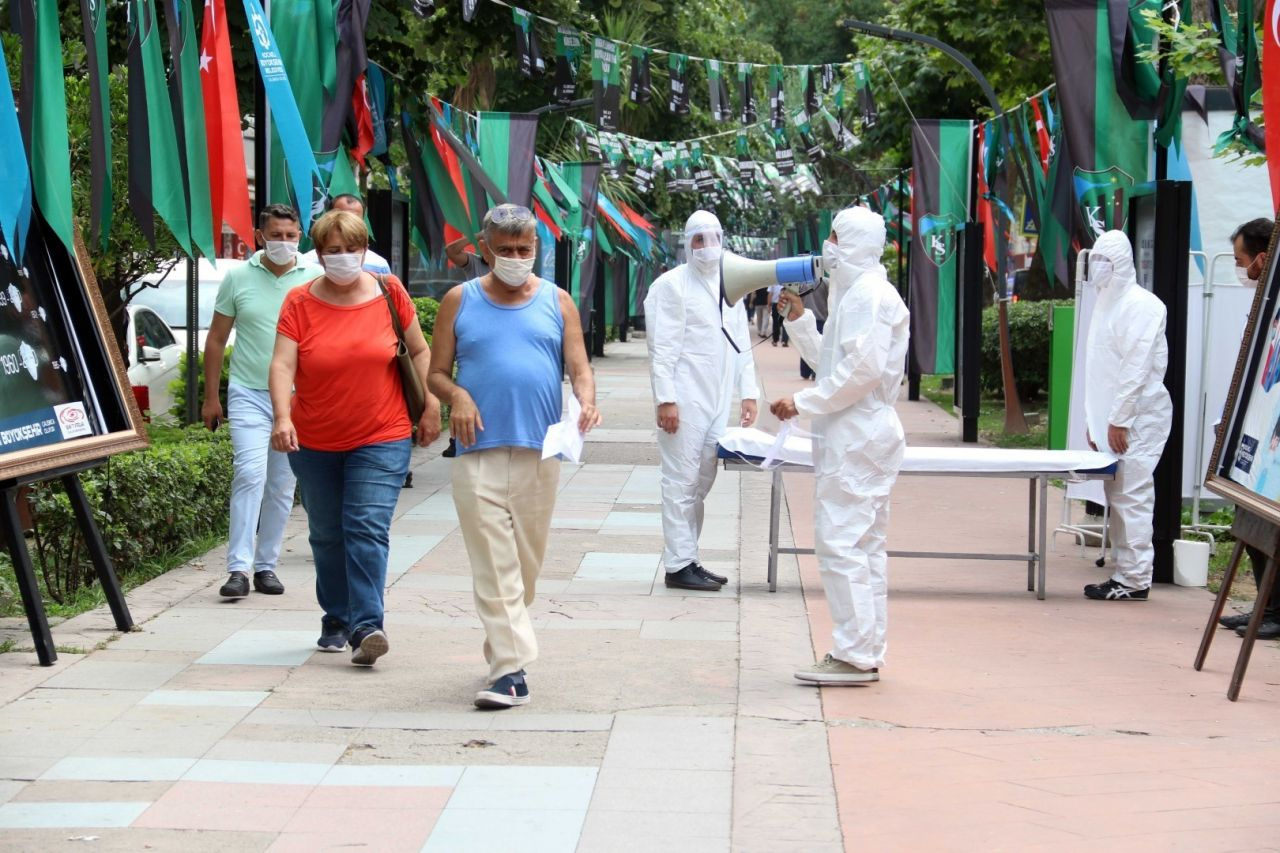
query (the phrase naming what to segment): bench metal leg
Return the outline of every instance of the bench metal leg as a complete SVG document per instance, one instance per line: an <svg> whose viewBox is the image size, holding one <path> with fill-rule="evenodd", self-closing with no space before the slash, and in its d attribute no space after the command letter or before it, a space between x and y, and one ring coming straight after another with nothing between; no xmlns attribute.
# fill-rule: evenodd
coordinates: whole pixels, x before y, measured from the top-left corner
<svg viewBox="0 0 1280 853"><path fill-rule="evenodd" d="M1037 495L1036 484L1036 478L1029 478L1028 513L1028 531L1027 549L1029 554L1034 554L1036 545L1036 501ZM1027 564L1027 591L1035 591L1035 576L1036 562L1033 558L1029 558Z"/></svg>
<svg viewBox="0 0 1280 853"><path fill-rule="evenodd" d="M779 518L782 488L781 470L776 469L772 472L771 481L769 543L768 572L767 577L770 592L777 592L777 569L779 538Z"/></svg>
<svg viewBox="0 0 1280 853"><path fill-rule="evenodd" d="M1038 580L1037 597L1040 601L1046 598L1046 580L1047 568L1046 564L1047 552L1047 498L1048 478L1045 474L1038 477L1039 483L1039 518L1038 547L1036 554L1038 567Z"/></svg>

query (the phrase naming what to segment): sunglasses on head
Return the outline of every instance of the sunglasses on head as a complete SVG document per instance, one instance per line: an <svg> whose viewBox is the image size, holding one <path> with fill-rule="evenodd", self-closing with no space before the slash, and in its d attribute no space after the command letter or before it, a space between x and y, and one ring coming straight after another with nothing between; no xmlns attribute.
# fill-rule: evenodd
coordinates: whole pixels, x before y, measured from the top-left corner
<svg viewBox="0 0 1280 853"><path fill-rule="evenodd" d="M494 208L489 211L489 220L494 223L500 223L510 221L525 221L533 218L533 213L529 208L517 205L505 205Z"/></svg>

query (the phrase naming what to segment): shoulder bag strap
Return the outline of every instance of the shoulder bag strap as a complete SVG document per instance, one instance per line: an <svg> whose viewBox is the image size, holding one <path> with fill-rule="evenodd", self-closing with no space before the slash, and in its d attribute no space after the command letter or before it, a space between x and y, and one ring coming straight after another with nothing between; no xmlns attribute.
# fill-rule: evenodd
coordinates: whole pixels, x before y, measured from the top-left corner
<svg viewBox="0 0 1280 853"><path fill-rule="evenodd" d="M388 305L391 316L393 329L400 344L405 346L405 340L403 330L398 319L398 314L388 289L385 284L385 276L379 273L376 278L383 295Z"/></svg>

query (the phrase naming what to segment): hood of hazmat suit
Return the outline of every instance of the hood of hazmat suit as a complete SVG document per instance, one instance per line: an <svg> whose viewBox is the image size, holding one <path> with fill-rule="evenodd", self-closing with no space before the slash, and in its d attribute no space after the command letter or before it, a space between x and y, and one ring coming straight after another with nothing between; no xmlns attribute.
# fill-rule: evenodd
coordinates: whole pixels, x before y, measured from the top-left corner
<svg viewBox="0 0 1280 853"><path fill-rule="evenodd" d="M714 482L716 471L716 442L723 433L730 416L735 389L742 399L758 399L759 391L753 364L747 317L744 304L726 305L721 296L720 265L723 231L715 214L696 210L686 222L685 243L689 261L661 275L652 284L643 303L655 407L668 402L678 405L679 427L675 433L658 432L665 548L663 562L668 571L676 571L697 559L697 542L702 520L702 502ZM699 237L699 247L693 247L694 237Z"/></svg>
<svg viewBox="0 0 1280 853"><path fill-rule="evenodd" d="M792 342L805 360L816 367L816 384L793 395L798 412L811 418L814 435L816 554L833 618L834 657L865 669L882 665L885 651L886 541L888 520L888 499L903 458L906 438L894 407L900 393L909 336L909 313L880 263L887 231L882 217L863 207L842 210L832 220L837 242L824 247L824 258L831 259L829 309L823 332L819 335L812 311L787 324Z"/></svg>
<svg viewBox="0 0 1280 853"><path fill-rule="evenodd" d="M1124 232L1113 230L1100 235L1088 257L1089 283L1099 295L1092 314L1086 348L1085 391L1086 420L1090 436L1100 451L1111 452L1107 444L1107 425L1130 429L1128 456L1160 457L1168 433L1172 409L1171 400L1163 380L1169 358L1165 334L1166 309L1160 299L1137 283L1131 245Z"/></svg>

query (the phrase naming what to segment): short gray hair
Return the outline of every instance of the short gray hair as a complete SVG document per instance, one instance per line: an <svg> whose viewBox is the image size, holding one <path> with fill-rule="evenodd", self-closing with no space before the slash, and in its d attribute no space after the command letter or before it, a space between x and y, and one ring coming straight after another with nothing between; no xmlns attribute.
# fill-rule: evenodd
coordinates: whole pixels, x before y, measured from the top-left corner
<svg viewBox="0 0 1280 853"><path fill-rule="evenodd" d="M523 236L536 230L537 219L528 208L513 204L502 204L490 209L485 215L483 222L483 232L486 239L495 235Z"/></svg>

